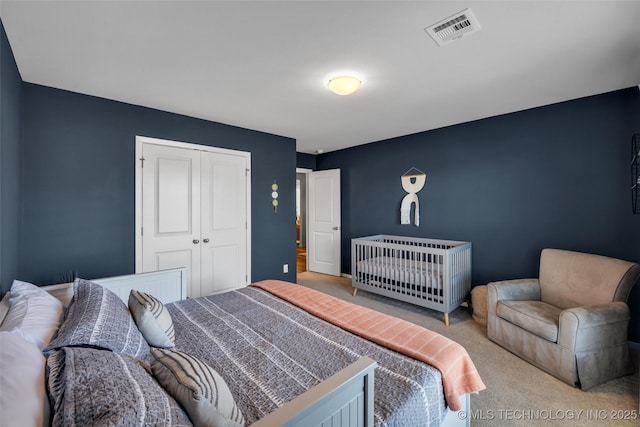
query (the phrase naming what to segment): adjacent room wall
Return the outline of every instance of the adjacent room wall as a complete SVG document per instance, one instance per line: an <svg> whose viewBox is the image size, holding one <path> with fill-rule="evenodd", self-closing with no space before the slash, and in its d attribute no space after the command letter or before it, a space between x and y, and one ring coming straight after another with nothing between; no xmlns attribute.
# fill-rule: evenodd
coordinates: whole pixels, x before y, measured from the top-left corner
<svg viewBox="0 0 640 427"><path fill-rule="evenodd" d="M20 212L22 199L20 190L21 158L20 154L22 81L18 70L3 26L0 21L0 287L3 291L9 288L13 279L17 277L20 270L21 233Z"/></svg>
<svg viewBox="0 0 640 427"><path fill-rule="evenodd" d="M549 247L588 252L640 262L640 215L633 215L631 206L630 147L632 134L640 131L640 94L637 87L360 146L317 156L317 170L341 168L342 196L342 272L350 273L350 238L382 233L468 241L473 243L473 285L496 280L537 276L541 248ZM425 188L418 193L420 205L420 226L400 225L400 203L405 194L399 178L413 166L427 174ZM636 286L630 298L633 340L640 342L640 286Z"/></svg>
<svg viewBox="0 0 640 427"><path fill-rule="evenodd" d="M252 152L252 173L252 281L271 278L295 281L295 267L287 275L282 273L283 263L295 266L295 173L296 161L295 140L288 138L56 89L24 83L23 96L23 260L22 279L39 284L56 283L65 272L76 271L80 277L91 278L133 273L135 262L134 211L135 137L139 135ZM271 186L276 179L280 193L278 213L274 214L271 195Z"/></svg>

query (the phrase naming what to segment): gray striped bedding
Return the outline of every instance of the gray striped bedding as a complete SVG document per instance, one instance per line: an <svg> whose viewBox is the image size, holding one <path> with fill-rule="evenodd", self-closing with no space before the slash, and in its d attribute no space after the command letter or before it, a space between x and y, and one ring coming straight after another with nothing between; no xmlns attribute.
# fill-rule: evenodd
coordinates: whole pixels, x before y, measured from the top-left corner
<svg viewBox="0 0 640 427"><path fill-rule="evenodd" d="M330 324L260 289L249 287L217 295L180 301L166 305L174 321L176 350L182 351L202 359L225 379L248 425L279 407L353 362L364 355L376 360L374 417L376 426L438 426L446 413L440 372L433 367L370 342Z"/></svg>

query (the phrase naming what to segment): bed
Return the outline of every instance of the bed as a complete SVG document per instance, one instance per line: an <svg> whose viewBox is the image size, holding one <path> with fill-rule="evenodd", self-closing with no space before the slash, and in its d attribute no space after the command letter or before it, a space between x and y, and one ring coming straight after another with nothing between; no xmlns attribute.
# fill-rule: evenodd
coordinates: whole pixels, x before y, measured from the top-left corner
<svg viewBox="0 0 640 427"><path fill-rule="evenodd" d="M353 296L360 289L418 305L444 313L444 324L449 325L449 314L464 302L471 289L471 243L467 242L387 235L374 235L352 239L352 285L354 289Z"/></svg>
<svg viewBox="0 0 640 427"><path fill-rule="evenodd" d="M355 311L326 295L286 282L264 281L242 289L206 297L185 300L185 271L179 269L89 281L78 280L76 286L59 286L45 288L62 301L73 299L57 332L38 340L38 346L46 355L47 390L44 397L49 398L53 425L69 425L83 419L97 419L92 404L110 408L107 415L101 413L100 417L140 417L138 425L199 425L204 398L194 402L190 392L186 398L167 377L178 369L174 363L201 367L203 373L196 378L210 378L216 385L217 394L225 403L208 410L219 419L214 425L249 425L262 426L285 425L406 425L418 422L422 425L468 425L469 393L480 391L484 386L466 352L462 353L465 380L453 388L435 367L358 336L364 331L347 332L339 325L341 316L350 327L357 323L352 316L385 315ZM132 302L133 296L150 299L155 303L143 315L158 312L168 316L170 328L161 322L162 316L155 314L149 323ZM458 349L455 343L444 341L437 345L443 354ZM161 347L169 334L173 337L172 346ZM324 315L315 312L326 306L335 308ZM115 407L129 415L111 414ZM434 333L430 340L446 339ZM410 332L416 337L425 330ZM390 340L388 335L374 339ZM374 322L389 320L373 317ZM0 339L11 333L0 332ZM41 420L47 425L46 413Z"/></svg>

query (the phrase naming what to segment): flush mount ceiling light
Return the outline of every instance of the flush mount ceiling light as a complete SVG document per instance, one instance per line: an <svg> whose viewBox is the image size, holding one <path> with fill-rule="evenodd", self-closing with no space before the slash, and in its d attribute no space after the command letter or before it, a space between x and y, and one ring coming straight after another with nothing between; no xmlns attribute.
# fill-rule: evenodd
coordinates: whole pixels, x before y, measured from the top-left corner
<svg viewBox="0 0 640 427"><path fill-rule="evenodd" d="M340 76L329 79L327 86L335 93L343 96L352 94L360 88L361 84L361 80L355 77L351 76Z"/></svg>

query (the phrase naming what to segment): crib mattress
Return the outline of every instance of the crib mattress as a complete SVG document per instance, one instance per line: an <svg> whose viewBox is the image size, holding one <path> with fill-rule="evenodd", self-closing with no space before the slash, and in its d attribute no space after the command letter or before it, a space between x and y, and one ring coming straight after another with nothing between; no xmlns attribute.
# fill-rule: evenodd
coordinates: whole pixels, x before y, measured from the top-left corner
<svg viewBox="0 0 640 427"><path fill-rule="evenodd" d="M369 258L356 262L357 272L383 279L400 282L411 285L417 285L422 287L442 289L444 277L443 270L443 265L435 263L423 261L411 261L385 256Z"/></svg>

